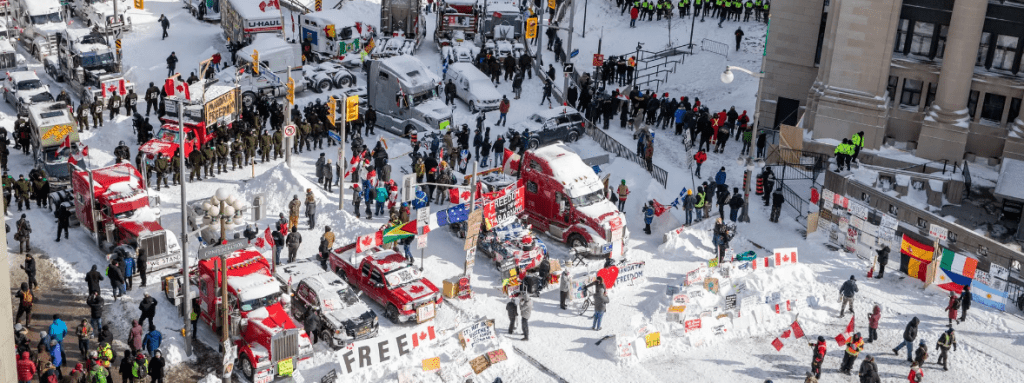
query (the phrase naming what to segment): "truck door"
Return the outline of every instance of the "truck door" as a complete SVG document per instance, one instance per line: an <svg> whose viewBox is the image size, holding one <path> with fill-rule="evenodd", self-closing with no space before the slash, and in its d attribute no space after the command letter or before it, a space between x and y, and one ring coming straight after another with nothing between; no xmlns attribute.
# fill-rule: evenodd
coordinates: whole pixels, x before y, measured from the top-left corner
<svg viewBox="0 0 1024 383"><path fill-rule="evenodd" d="M571 202L567 195L562 191L553 192L555 199L555 216L558 222L567 225L570 223Z"/></svg>

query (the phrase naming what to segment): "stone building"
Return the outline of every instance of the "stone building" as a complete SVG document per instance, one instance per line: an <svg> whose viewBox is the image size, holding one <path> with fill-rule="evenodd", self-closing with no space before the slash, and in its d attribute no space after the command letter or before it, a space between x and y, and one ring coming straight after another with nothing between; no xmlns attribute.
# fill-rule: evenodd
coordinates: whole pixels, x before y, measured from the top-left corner
<svg viewBox="0 0 1024 383"><path fill-rule="evenodd" d="M793 0L774 3L759 93L759 128L777 127L779 123L796 124L800 118L813 139L843 139L863 130L866 148L878 148L884 143L902 143L909 149L916 149L916 155L928 159L957 161L967 158L1024 158L1024 121L1020 113L1024 90L1024 74L1021 70L1024 41L1024 0Z"/></svg>

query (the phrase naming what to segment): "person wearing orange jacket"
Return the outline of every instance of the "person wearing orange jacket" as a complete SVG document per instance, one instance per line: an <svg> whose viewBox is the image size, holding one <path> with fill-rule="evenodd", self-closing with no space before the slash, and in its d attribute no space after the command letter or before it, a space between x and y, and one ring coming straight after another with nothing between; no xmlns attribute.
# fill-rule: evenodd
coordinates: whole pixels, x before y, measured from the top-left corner
<svg viewBox="0 0 1024 383"><path fill-rule="evenodd" d="M842 364L839 371L847 375L851 375L851 371L855 361L862 350L863 350L864 342L859 332L854 334L852 338L847 341L846 348Z"/></svg>

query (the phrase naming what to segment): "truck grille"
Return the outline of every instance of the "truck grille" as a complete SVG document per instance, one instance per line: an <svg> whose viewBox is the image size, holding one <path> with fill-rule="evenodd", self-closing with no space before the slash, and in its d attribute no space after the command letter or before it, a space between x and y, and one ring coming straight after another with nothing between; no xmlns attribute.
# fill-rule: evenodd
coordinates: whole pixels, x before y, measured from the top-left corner
<svg viewBox="0 0 1024 383"><path fill-rule="evenodd" d="M271 340L271 358L273 362L276 362L294 357L298 354L298 348L299 330L288 330L282 331L274 335Z"/></svg>
<svg viewBox="0 0 1024 383"><path fill-rule="evenodd" d="M140 249L144 249L149 257L156 258L161 256L167 253L166 231L162 231L158 233L147 237L141 238L139 242Z"/></svg>

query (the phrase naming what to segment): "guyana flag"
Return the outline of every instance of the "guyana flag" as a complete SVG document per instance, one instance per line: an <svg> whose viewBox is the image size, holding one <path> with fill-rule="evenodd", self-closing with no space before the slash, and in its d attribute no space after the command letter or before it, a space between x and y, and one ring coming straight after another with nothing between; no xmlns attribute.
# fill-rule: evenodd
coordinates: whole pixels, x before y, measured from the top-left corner
<svg viewBox="0 0 1024 383"><path fill-rule="evenodd" d="M408 238L416 235L417 231L417 221L415 220L409 222L403 223L388 227L383 232L383 239L382 241L384 244L393 242Z"/></svg>
<svg viewBox="0 0 1024 383"><path fill-rule="evenodd" d="M922 244L903 234L901 246L900 271L910 276L918 279L924 282L927 276L927 267L931 262L933 257L934 247Z"/></svg>

